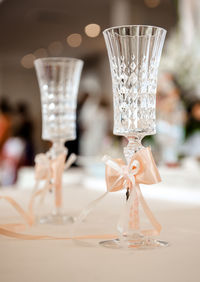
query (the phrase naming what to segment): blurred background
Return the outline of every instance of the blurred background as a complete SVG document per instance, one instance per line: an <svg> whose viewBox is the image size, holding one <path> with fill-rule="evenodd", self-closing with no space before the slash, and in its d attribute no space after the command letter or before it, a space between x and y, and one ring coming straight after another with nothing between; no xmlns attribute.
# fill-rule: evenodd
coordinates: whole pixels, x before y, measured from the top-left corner
<svg viewBox="0 0 200 282"><path fill-rule="evenodd" d="M110 71L102 31L111 26L130 24L156 25L164 28L168 31L159 73L157 100L157 135L145 138L144 143L151 145L157 161L161 166L176 167L186 165L199 166L200 156L200 54L199 50L200 42L200 0L194 0L75 0L71 1L67 0L0 0L0 164L0 184L4 186L16 183L18 168L25 166L33 166L35 154L46 151L51 145L41 139L41 115L40 94L33 63L36 58L47 57L75 57L84 60L84 67L79 91L77 113L77 140L67 144L70 151L85 157L101 156L108 152L112 156L121 156L123 139L113 135L112 131L113 125L112 95ZM81 165L84 159L80 158L76 165Z"/></svg>

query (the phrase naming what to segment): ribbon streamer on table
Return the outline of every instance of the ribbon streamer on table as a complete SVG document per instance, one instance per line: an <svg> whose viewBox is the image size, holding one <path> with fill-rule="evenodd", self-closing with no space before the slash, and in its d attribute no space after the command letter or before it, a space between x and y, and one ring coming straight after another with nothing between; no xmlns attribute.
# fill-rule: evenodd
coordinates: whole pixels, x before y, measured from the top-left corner
<svg viewBox="0 0 200 282"><path fill-rule="evenodd" d="M146 202L141 192L139 184L146 184L148 185L157 183L161 181L161 179L157 168L152 155L151 150L149 147L142 149L134 154L129 164L125 165L124 161L121 159L113 159L108 156L104 156L103 160L106 165L106 177L107 191L101 196L89 204L81 213L78 217L75 223L74 228L74 235L78 226L88 215L96 206L109 192L113 192L127 188L131 190L131 195L133 192L136 198L141 205L147 217L151 223L154 229L146 230L139 230L140 233L146 236L150 236L159 235L161 231L161 226L151 211ZM131 216L131 220L137 222L134 222L134 226L139 226L139 218L138 209L136 208L134 213ZM133 197L129 197L127 204L133 205L133 209L135 208L133 202L131 202Z"/></svg>
<svg viewBox="0 0 200 282"><path fill-rule="evenodd" d="M30 213L25 211L12 197L6 196L0 196L0 200L6 200L21 216L25 220L25 224L22 223L18 224L14 223L10 224L0 224L0 235L1 235L13 238L27 240L70 240L75 239L79 240L88 239L113 239L117 236L115 235L110 234L96 235L88 235L84 236L68 237L60 237L48 235L40 235L24 234L15 230L22 230L26 229L27 225L31 227L33 224L33 217Z"/></svg>

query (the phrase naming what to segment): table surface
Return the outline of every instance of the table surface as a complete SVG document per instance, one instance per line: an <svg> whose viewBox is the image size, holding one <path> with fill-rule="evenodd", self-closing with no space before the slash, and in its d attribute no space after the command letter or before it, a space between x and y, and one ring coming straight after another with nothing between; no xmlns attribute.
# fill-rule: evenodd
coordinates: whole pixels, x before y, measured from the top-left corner
<svg viewBox="0 0 200 282"><path fill-rule="evenodd" d="M162 225L163 229L159 238L168 241L170 246L165 248L148 250L136 250L110 249L100 246L97 241L89 240L84 241L61 240L37 240L33 241L14 239L6 237L0 237L0 282L46 282L60 282L64 281L77 282L93 282L128 281L144 282L149 281L158 282L179 282L200 281L200 269L199 265L200 255L200 175L198 170L170 169L161 169L162 183L151 186L142 186L142 192L152 210ZM88 175L85 171L71 169L64 176L64 208L67 213L75 216L91 201L95 199L105 191L105 184L103 179ZM124 197L123 191L109 194L79 227L80 234L105 233L115 232L116 223ZM60 226L36 225L28 231L35 234L48 234L60 236L68 236L72 229L72 225ZM0 190L0 195L9 195L13 197L26 209L31 193L31 189L19 189L24 186L18 183L18 187L14 187ZM17 222L21 220L13 209L5 202L1 200L0 211L0 217L1 223L10 222ZM36 212L40 214L48 211L51 206L52 195L47 195L42 207L37 205ZM23 171L23 175L28 175L29 183L25 185L31 187L32 171Z"/></svg>

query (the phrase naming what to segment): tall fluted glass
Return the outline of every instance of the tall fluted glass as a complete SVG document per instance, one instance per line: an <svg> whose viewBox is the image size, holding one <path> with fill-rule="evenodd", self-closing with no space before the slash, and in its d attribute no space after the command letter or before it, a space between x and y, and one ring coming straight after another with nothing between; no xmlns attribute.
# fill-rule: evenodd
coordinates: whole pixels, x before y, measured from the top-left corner
<svg viewBox="0 0 200 282"><path fill-rule="evenodd" d="M40 89L42 114L42 139L52 141L52 146L48 153L51 160L54 160L62 154L67 154L67 150L64 145L65 141L76 139L76 115L77 97L81 73L83 65L83 61L72 58L61 58L44 58L35 60L35 66ZM40 220L46 222L54 222L61 223L69 219L63 215L61 211L62 201L61 188L55 194L55 207L52 214ZM57 181L61 184L61 178Z"/></svg>
<svg viewBox="0 0 200 282"><path fill-rule="evenodd" d="M141 141L145 135L151 135L156 133L156 100L157 78L159 64L166 33L166 31L162 28L150 26L131 25L129 26L122 26L110 28L103 32L105 40L109 58L112 80L114 111L114 135L124 135L129 141L128 145L124 149L125 157L128 165L133 155L142 148ZM145 246L145 241L143 237L140 233L139 227L133 229L128 225L130 211L128 211L131 207L127 207L127 217L122 219L118 225L120 236L128 246L137 247L141 245ZM120 240L115 242L109 241L104 242L104 245L113 247L116 243L119 247ZM138 205L137 200L134 205ZM134 198L133 194L129 196Z"/></svg>

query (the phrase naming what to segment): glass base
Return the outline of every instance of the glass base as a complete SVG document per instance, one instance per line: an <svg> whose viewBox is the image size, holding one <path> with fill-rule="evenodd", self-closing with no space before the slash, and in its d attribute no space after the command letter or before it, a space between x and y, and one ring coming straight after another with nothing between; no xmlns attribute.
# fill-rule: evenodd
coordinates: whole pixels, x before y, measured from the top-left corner
<svg viewBox="0 0 200 282"><path fill-rule="evenodd" d="M168 242L154 239L149 238L145 238L141 240L121 240L117 238L118 239L108 240L100 242L100 246L101 245L108 248L118 249L122 248L127 249L151 249L163 247L167 247L169 245Z"/></svg>
<svg viewBox="0 0 200 282"><path fill-rule="evenodd" d="M39 223L44 224L49 224L58 225L69 224L74 222L74 218L72 216L61 214L48 214L50 215L43 216L39 218Z"/></svg>

